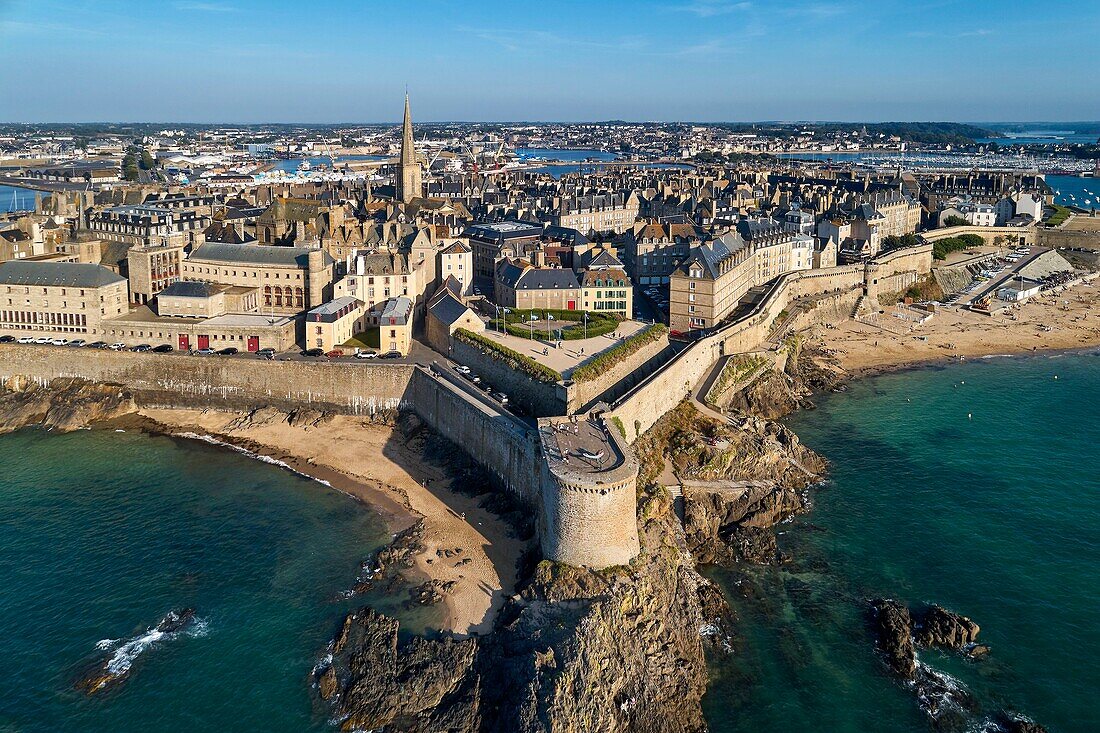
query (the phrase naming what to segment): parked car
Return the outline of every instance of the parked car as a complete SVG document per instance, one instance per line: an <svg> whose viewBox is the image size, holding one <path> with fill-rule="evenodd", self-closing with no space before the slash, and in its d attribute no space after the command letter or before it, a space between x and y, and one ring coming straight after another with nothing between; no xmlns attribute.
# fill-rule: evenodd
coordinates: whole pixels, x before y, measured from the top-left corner
<svg viewBox="0 0 1100 733"><path fill-rule="evenodd" d="M86 341L83 339L76 339L68 342L68 347L83 347L86 345Z"/></svg>
<svg viewBox="0 0 1100 733"><path fill-rule="evenodd" d="M100 349L104 349L108 348L108 344L103 341L96 341L87 345L87 348Z"/></svg>
<svg viewBox="0 0 1100 733"><path fill-rule="evenodd" d="M11 343L16 341L16 337L8 335L3 335L5 336L0 336L0 343Z"/></svg>
<svg viewBox="0 0 1100 733"><path fill-rule="evenodd" d="M460 374L467 375L471 372L470 367L463 365L456 365L452 368Z"/></svg>
<svg viewBox="0 0 1100 733"><path fill-rule="evenodd" d="M52 343L52 339L48 337L38 337L33 340L33 344L43 345Z"/></svg>
<svg viewBox="0 0 1100 733"><path fill-rule="evenodd" d="M130 349L133 352L144 352L151 351L153 347L148 344L141 344L135 346Z"/></svg>
<svg viewBox="0 0 1100 733"><path fill-rule="evenodd" d="M344 355L343 351L338 349L334 349L325 353L326 358L335 359L342 358Z"/></svg>
<svg viewBox="0 0 1100 733"><path fill-rule="evenodd" d="M56 346L65 346L69 343L67 339L61 338L56 339L52 339L49 343Z"/></svg>
<svg viewBox="0 0 1100 733"><path fill-rule="evenodd" d="M206 348L199 349L193 352L196 355L206 356L209 355L213 355L216 353L214 349L208 347Z"/></svg>
<svg viewBox="0 0 1100 733"><path fill-rule="evenodd" d="M496 392L491 395L496 399L503 405L507 405L509 400L506 394L502 392Z"/></svg>
<svg viewBox="0 0 1100 733"><path fill-rule="evenodd" d="M174 347L169 344L162 344L153 348L152 351L156 353L169 353L173 351Z"/></svg>
<svg viewBox="0 0 1100 733"><path fill-rule="evenodd" d="M22 344L30 344L34 343L34 339L31 337L21 337L17 339L17 343Z"/></svg>
<svg viewBox="0 0 1100 733"><path fill-rule="evenodd" d="M262 358L273 359L275 354L275 349L268 347L262 348L264 349L259 349L256 353L257 356Z"/></svg>
<svg viewBox="0 0 1100 733"><path fill-rule="evenodd" d="M378 354L372 350L363 350L365 351L360 351L355 354L355 358L360 359L372 359L377 358Z"/></svg>
<svg viewBox="0 0 1100 733"><path fill-rule="evenodd" d="M401 358L402 354L398 351L395 350L391 350L381 354L379 358L386 359Z"/></svg>
<svg viewBox="0 0 1100 733"><path fill-rule="evenodd" d="M319 357L324 355L324 350L320 348L312 348L301 351L301 355L305 357Z"/></svg>
<svg viewBox="0 0 1100 733"><path fill-rule="evenodd" d="M110 345L109 347L111 350L120 351L125 348L125 343L117 342Z"/></svg>
<svg viewBox="0 0 1100 733"><path fill-rule="evenodd" d="M470 374L468 377L472 383L476 384L480 384L481 380L479 376L475 374Z"/></svg>
<svg viewBox="0 0 1100 733"><path fill-rule="evenodd" d="M220 355L230 356L239 353L239 349L235 347L226 347L217 351L217 354Z"/></svg>

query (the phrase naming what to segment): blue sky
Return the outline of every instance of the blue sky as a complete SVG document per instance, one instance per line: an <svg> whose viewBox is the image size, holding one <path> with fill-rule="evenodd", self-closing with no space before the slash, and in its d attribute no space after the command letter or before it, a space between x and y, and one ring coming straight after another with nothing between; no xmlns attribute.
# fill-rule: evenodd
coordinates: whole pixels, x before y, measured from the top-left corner
<svg viewBox="0 0 1100 733"><path fill-rule="evenodd" d="M400 117L403 89L409 87L416 120L841 120L1095 120L1100 118L1100 0L805 0L509 1L375 0L307 2L234 0L123 1L0 0L0 121L94 121L298 122L393 121Z"/></svg>

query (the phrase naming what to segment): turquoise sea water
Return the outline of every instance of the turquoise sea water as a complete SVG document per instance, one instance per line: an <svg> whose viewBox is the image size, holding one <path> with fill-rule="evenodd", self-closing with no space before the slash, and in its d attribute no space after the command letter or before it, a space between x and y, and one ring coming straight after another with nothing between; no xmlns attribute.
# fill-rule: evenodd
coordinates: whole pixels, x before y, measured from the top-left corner
<svg viewBox="0 0 1100 733"><path fill-rule="evenodd" d="M0 438L0 683L0 730L24 733L75 731L245 731L295 732L328 729L323 714L313 710L308 686L309 674L351 603L339 597L354 582L361 561L389 537L379 518L352 499L288 471L201 443L130 433L90 432L56 435L32 429ZM120 687L90 696L73 688L82 671L154 625L170 610L193 607L201 624L138 653L129 679Z"/></svg>
<svg viewBox="0 0 1100 733"><path fill-rule="evenodd" d="M1100 709L1094 699L1100 680L1100 357L1097 353L976 360L856 381L847 392L821 398L818 410L797 413L788 422L805 442L832 461L828 483L816 493L814 512L782 527L781 546L797 559L784 569L715 572L740 617L737 655L715 665L716 679L704 703L716 732L773 730L918 732L930 729L911 692L889 679L874 654L864 615L866 599L884 594L913 603L937 603L973 618L983 627L979 639L993 645L988 659L967 662L953 655L923 652L920 659L958 679L986 703L986 714L1000 707L1021 711L1059 732L1100 730Z"/></svg>

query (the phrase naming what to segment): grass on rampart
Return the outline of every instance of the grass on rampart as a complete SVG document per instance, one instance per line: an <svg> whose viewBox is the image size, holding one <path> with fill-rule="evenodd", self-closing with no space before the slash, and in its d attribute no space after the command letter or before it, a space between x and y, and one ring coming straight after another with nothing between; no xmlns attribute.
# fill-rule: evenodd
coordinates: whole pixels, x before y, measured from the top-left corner
<svg viewBox="0 0 1100 733"><path fill-rule="evenodd" d="M556 383L562 379L561 375L556 371L530 358L491 339L464 329L457 329L454 335L455 339L480 351L490 357L503 363L510 368L528 376L537 381L547 383Z"/></svg>
<svg viewBox="0 0 1100 733"><path fill-rule="evenodd" d="M597 356L592 360L573 371L571 378L574 382L585 382L594 380L645 346L656 341L667 333L667 327L662 324L653 324L648 327Z"/></svg>
<svg viewBox="0 0 1100 733"><path fill-rule="evenodd" d="M1057 227L1062 225L1069 217L1073 212L1067 207L1059 205L1054 205L1055 213L1050 216L1045 222L1048 227Z"/></svg>
<svg viewBox="0 0 1100 733"><path fill-rule="evenodd" d="M720 375L705 398L708 403L714 406L719 398L732 386L745 380L769 361L759 354L741 354L728 359Z"/></svg>
<svg viewBox="0 0 1100 733"><path fill-rule="evenodd" d="M614 331L622 321L621 316L611 313L588 312L587 329L584 323L585 311L544 309L528 309L526 310L510 310L504 318L505 329L510 335L526 338L530 337L532 331L522 324L530 324L532 314L536 317L540 326L546 324L548 316L552 317L557 324L554 328L560 328L561 340L573 340L600 336ZM550 334L540 330L535 334L544 338L549 338Z"/></svg>

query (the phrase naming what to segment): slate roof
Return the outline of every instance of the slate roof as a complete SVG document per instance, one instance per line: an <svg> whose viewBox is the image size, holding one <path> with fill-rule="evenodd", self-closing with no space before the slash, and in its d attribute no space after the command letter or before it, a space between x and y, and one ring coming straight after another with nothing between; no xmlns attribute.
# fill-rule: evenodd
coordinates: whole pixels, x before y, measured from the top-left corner
<svg viewBox="0 0 1100 733"><path fill-rule="evenodd" d="M290 247L248 244L233 244L208 242L201 245L192 252L189 261L206 261L226 263L239 263L263 266L278 266L307 268L310 249L303 247ZM325 265L335 262L328 253L323 253Z"/></svg>
<svg viewBox="0 0 1100 733"><path fill-rule="evenodd" d="M196 281L177 281L169 285L158 293L158 297L176 297L205 298L213 296L225 288L219 284Z"/></svg>
<svg viewBox="0 0 1100 733"><path fill-rule="evenodd" d="M125 281L125 279L108 269L97 264L79 263L44 262L20 260L11 260L0 264L0 284L9 285L28 285L88 288L97 288Z"/></svg>
<svg viewBox="0 0 1100 733"><path fill-rule="evenodd" d="M469 309L466 305L456 298L447 290L429 307L429 313L439 321L449 326L458 321Z"/></svg>

